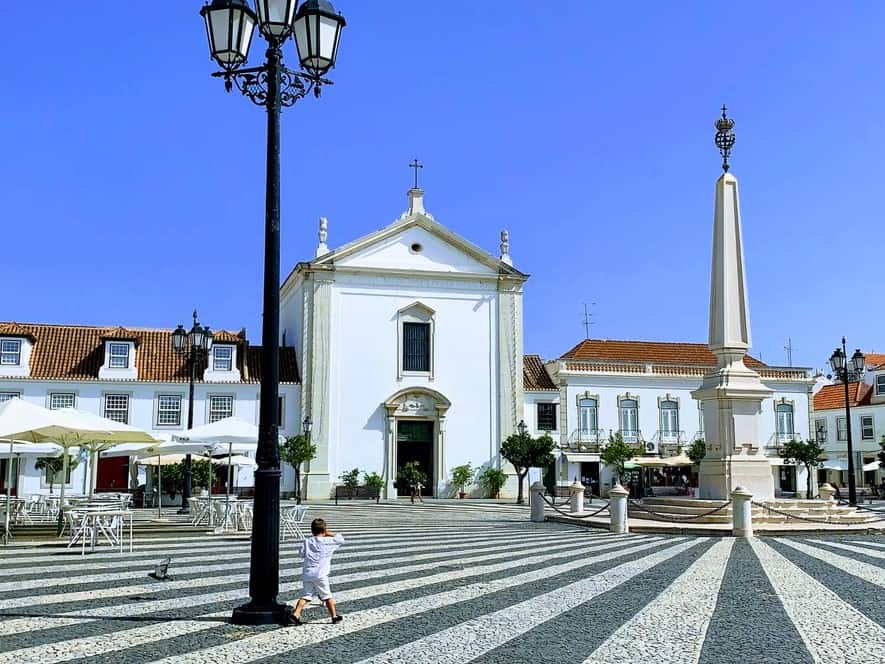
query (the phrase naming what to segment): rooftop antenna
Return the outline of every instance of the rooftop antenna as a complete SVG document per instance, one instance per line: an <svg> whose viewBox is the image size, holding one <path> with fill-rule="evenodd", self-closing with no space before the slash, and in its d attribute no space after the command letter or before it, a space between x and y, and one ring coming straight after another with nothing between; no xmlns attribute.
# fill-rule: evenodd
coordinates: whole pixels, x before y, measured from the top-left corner
<svg viewBox="0 0 885 664"><path fill-rule="evenodd" d="M594 302L589 305L586 303L583 304L584 309L583 316L583 323L585 330L585 339L590 339L590 327L596 323L591 320L594 314L590 312L590 306L594 306L597 304Z"/></svg>
<svg viewBox="0 0 885 664"><path fill-rule="evenodd" d="M787 364L790 368L793 366L792 357L793 345L792 347L791 338L788 338L788 344L783 348L787 353Z"/></svg>

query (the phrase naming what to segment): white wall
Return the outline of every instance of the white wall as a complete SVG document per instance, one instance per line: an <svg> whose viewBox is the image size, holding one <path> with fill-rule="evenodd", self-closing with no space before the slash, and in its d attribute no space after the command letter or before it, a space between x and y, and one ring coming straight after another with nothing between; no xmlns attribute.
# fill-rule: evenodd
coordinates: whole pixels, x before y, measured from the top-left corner
<svg viewBox="0 0 885 664"><path fill-rule="evenodd" d="M332 290L330 424L331 455L329 472L334 482L343 470L354 468L382 473L385 454L385 412L382 402L408 386L424 386L441 393L453 403L446 416L445 448L443 478L453 466L468 462L481 466L495 459L498 446L496 356L496 313L497 293L495 283L452 282L443 289L437 284L419 287L388 286L353 276L337 278ZM398 380L397 312L417 301L434 310L434 377L404 376Z"/></svg>

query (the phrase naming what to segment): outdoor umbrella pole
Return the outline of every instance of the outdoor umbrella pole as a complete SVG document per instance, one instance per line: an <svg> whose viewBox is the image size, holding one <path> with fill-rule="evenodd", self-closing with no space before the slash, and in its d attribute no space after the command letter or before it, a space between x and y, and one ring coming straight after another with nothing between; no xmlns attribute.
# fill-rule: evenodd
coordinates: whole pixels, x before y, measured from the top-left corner
<svg viewBox="0 0 885 664"><path fill-rule="evenodd" d="M63 459L62 480L60 484L59 505L57 527L57 536L61 536L64 526L64 506L65 488L69 463L68 451L68 447L63 445L62 447Z"/></svg>
<svg viewBox="0 0 885 664"><path fill-rule="evenodd" d="M6 487L6 506L4 514L4 528L3 539L5 544L7 541L9 530L9 523L11 507L11 462L13 451L13 440L9 439L10 453L10 458L8 462L7 475L10 479L8 479Z"/></svg>
<svg viewBox="0 0 885 664"><path fill-rule="evenodd" d="M161 471L162 467L160 454L157 458L158 478L157 494L158 508L158 519L162 519L162 494Z"/></svg>
<svg viewBox="0 0 885 664"><path fill-rule="evenodd" d="M230 488L232 479L232 467L231 463L232 449L232 443L229 443L228 468L228 474L226 488L225 522L224 526L228 526L230 506L229 502L230 494Z"/></svg>

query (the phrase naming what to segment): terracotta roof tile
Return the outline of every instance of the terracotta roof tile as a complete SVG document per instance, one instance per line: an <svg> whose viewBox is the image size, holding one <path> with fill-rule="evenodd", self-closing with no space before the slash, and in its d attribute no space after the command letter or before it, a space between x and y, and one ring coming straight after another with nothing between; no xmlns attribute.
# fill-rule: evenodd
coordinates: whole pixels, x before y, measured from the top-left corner
<svg viewBox="0 0 885 664"><path fill-rule="evenodd" d="M138 335L130 330L120 326L113 328L107 329L101 334L101 339L115 339L133 341L138 344L140 340Z"/></svg>
<svg viewBox="0 0 885 664"><path fill-rule="evenodd" d="M845 401L844 384L838 383L823 386L814 396L814 410L845 409ZM873 391L872 385L861 382L851 382L849 386L849 396L852 401L852 406L870 405Z"/></svg>
<svg viewBox="0 0 885 664"><path fill-rule="evenodd" d="M867 367L881 367L881 365L885 365L885 354L879 353L865 353L865 362Z"/></svg>
<svg viewBox="0 0 885 664"><path fill-rule="evenodd" d="M32 338L31 335L25 327L15 322L5 322L0 324L0 335L5 336L21 337Z"/></svg>
<svg viewBox="0 0 885 664"><path fill-rule="evenodd" d="M234 333L227 330L219 330L213 332L213 343L226 343L237 344L242 343L246 340L244 335L241 336L239 333Z"/></svg>
<svg viewBox="0 0 885 664"><path fill-rule="evenodd" d="M528 391L555 390L558 389L546 369L540 355L524 355L523 369L524 389Z"/></svg>
<svg viewBox="0 0 885 664"><path fill-rule="evenodd" d="M139 343L136 352L136 365L139 380L157 382L187 382L188 377L186 357L176 354L170 343L171 329L133 329L67 325L27 324L0 323L0 330L9 329L9 325L17 325L34 343L30 361L30 377L41 379L74 380L98 380L98 374L104 360L103 338L137 339ZM260 369L261 347L246 347L238 362L243 383L256 383L260 381ZM285 346L281 351L281 382L298 383L300 379L294 348ZM198 361L197 374L200 378L206 367L206 360ZM125 331L126 337L115 336L109 337L108 332ZM246 340L234 334L242 343Z"/></svg>
<svg viewBox="0 0 885 664"><path fill-rule="evenodd" d="M597 340L585 339L564 354L561 359L631 362L699 366L715 366L717 362L715 357L706 344L670 342L617 340ZM746 366L759 368L768 366L747 354L744 359Z"/></svg>

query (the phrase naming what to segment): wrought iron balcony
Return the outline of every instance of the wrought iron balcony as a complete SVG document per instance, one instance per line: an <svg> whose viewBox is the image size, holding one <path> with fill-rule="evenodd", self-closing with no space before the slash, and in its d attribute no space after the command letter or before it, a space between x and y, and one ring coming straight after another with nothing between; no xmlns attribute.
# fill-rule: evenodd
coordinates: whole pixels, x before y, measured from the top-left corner
<svg viewBox="0 0 885 664"><path fill-rule="evenodd" d="M576 429L569 434L568 445L569 449L574 450L597 452L604 448L608 441L608 435L605 430L595 429Z"/></svg>

